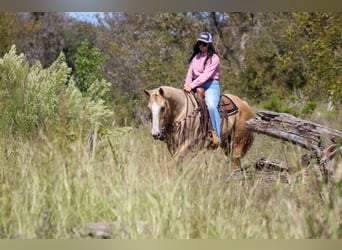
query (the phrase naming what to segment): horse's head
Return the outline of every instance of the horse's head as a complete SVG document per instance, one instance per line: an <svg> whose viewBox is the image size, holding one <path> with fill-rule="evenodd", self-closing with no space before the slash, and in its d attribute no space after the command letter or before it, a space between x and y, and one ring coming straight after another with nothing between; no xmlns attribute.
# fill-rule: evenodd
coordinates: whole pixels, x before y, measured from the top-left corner
<svg viewBox="0 0 342 250"><path fill-rule="evenodd" d="M149 100L148 107L150 110L152 117L152 124L151 135L156 139L158 139L163 140L165 136L164 132L169 122L169 114L170 110L169 108L169 104L165 96L163 88L156 88L158 89L148 90L144 90L145 93L149 96Z"/></svg>

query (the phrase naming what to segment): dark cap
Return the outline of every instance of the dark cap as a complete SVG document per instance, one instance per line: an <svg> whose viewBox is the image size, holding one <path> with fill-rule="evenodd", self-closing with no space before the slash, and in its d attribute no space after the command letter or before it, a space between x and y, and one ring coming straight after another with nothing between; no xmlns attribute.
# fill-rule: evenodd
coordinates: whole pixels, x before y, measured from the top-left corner
<svg viewBox="0 0 342 250"><path fill-rule="evenodd" d="M208 32L201 32L198 37L197 41L201 41L207 43L212 43L212 37L210 33Z"/></svg>

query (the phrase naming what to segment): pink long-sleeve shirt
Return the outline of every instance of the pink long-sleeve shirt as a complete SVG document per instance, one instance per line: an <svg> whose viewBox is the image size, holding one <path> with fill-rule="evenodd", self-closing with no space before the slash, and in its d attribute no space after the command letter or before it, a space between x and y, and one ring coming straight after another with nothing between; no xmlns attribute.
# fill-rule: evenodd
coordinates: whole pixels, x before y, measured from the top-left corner
<svg viewBox="0 0 342 250"><path fill-rule="evenodd" d="M213 54L213 56L209 59L208 60L205 69L203 69L204 67L204 62L206 58L207 54L208 53L198 53L192 60L189 66L184 85L189 85L192 89L197 87L201 85L210 79L219 79L219 71L220 59L217 54Z"/></svg>

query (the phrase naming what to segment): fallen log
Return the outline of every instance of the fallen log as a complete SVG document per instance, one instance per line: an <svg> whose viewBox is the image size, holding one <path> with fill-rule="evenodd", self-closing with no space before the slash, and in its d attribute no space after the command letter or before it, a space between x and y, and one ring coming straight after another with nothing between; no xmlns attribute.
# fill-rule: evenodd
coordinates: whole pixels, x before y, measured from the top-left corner
<svg viewBox="0 0 342 250"><path fill-rule="evenodd" d="M265 159L267 158L263 157L257 160L255 165L256 169L260 170L265 169L281 171L289 171L289 167L287 163L283 161L279 160Z"/></svg>
<svg viewBox="0 0 342 250"><path fill-rule="evenodd" d="M339 154L342 159L342 132L328 128L316 123L298 118L294 116L284 113L279 113L271 111L258 111L256 117L247 121L247 127L253 131L262 134L293 143L311 151L317 160L317 163L325 167L327 163Z"/></svg>

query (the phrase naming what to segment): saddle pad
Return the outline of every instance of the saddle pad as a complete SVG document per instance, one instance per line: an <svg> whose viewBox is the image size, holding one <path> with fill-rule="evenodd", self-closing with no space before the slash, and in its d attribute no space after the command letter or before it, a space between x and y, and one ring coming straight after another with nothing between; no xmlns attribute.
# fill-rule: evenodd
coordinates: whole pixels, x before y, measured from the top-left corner
<svg viewBox="0 0 342 250"><path fill-rule="evenodd" d="M220 113L220 117L223 118L227 117L234 114L238 112L238 108L236 104L235 104L231 98L226 95L222 94L220 98L219 109Z"/></svg>

